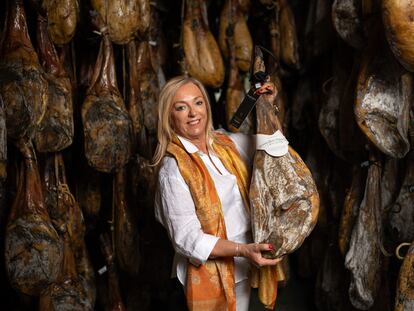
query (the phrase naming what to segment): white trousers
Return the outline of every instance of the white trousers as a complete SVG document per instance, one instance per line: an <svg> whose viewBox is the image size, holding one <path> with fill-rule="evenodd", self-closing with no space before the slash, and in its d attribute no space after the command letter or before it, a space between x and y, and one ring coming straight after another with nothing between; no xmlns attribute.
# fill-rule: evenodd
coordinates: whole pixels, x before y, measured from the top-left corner
<svg viewBox="0 0 414 311"><path fill-rule="evenodd" d="M236 285L235 289L236 297L236 311L248 311L249 307L251 289L250 285L250 281L249 279L245 279L245 280L239 282L234 285Z"/></svg>

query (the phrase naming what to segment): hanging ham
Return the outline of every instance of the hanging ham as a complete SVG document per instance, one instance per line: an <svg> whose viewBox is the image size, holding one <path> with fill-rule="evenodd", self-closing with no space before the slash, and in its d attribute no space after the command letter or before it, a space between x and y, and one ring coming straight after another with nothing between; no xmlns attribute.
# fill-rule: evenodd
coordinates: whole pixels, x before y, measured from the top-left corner
<svg viewBox="0 0 414 311"><path fill-rule="evenodd" d="M217 88L221 86L224 80L224 67L222 57L217 43L210 30L206 19L203 18L202 13L204 2L200 0L186 0L186 11L183 26L183 41L182 43L185 55L188 73L199 80L205 85L213 88Z"/></svg>
<svg viewBox="0 0 414 311"><path fill-rule="evenodd" d="M139 17L138 22L138 33L142 36L146 37L145 36L150 29L151 23L151 18L152 10L150 4L151 4L150 0L137 0L138 4Z"/></svg>
<svg viewBox="0 0 414 311"><path fill-rule="evenodd" d="M414 241L414 210L413 206L414 198L414 161L410 160L406 161L405 174L398 196L391 206L389 214L389 219L388 224L391 230L394 242L399 243L410 241Z"/></svg>
<svg viewBox="0 0 414 311"><path fill-rule="evenodd" d="M66 178L65 167L62 154L57 153L47 156L44 167L44 184L46 203L48 210L54 226L64 241L64 261L62 265L62 272L57 281L48 289L47 293L42 293L41 305L44 304L48 306L53 305L65 305L70 304L73 299L73 303L83 310L87 310L94 306L95 298L95 284L89 280L94 279L87 270L91 270L89 257L86 251L84 238L85 232L85 227L82 213L69 188Z"/></svg>
<svg viewBox="0 0 414 311"><path fill-rule="evenodd" d="M101 0L92 0L91 2L92 6L100 15L108 29L109 39L116 44L125 44L130 41L138 30L143 33L147 31L149 26L150 11L149 10L149 0L115 0L111 1Z"/></svg>
<svg viewBox="0 0 414 311"><path fill-rule="evenodd" d="M26 294L33 295L39 295L49 284L55 282L59 274L63 256L61 241L51 222L50 218L45 205L41 184L34 151L30 143L20 140L19 145L20 149L24 157L24 165L22 165L17 193L9 217L6 229L5 246L5 260L7 273L10 281L13 287Z"/></svg>
<svg viewBox="0 0 414 311"><path fill-rule="evenodd" d="M352 62L352 57L349 57L352 52L344 46L339 44L334 53L332 69L332 79L325 82L325 86L330 85L327 98L324 102L319 114L318 126L321 133L332 152L339 157L344 158L344 156L340 147L339 134L339 114L342 96L350 73L349 63Z"/></svg>
<svg viewBox="0 0 414 311"><path fill-rule="evenodd" d="M292 252L299 247L312 230L317 220L319 201L318 193L310 172L300 157L290 146L288 153L278 157L272 156L262 150L257 150L254 157L252 176L250 188L251 218L254 241L260 243L271 243L274 247L271 256L275 258ZM281 128L274 111L272 103L265 102L262 96L258 101L256 110L257 114L257 133L271 135ZM263 58L261 51L256 49L255 72L260 70L264 71Z"/></svg>
<svg viewBox="0 0 414 311"><path fill-rule="evenodd" d="M289 66L295 69L300 69L299 48L299 43L296 32L296 25L293 13L287 0L279 0L280 9L279 13L280 35L280 42L281 52L280 56L282 61Z"/></svg>
<svg viewBox="0 0 414 311"><path fill-rule="evenodd" d="M53 42L56 44L62 45L70 42L75 34L78 18L78 0L42 0L42 8L45 10L47 18L47 30Z"/></svg>
<svg viewBox="0 0 414 311"><path fill-rule="evenodd" d="M242 71L247 72L250 68L251 59L253 48L253 42L247 25L246 18L243 13L242 8L238 0L227 0L224 5L220 15L219 36L219 44L224 56L229 57L229 50L226 39L228 35L228 30L234 39L234 44L231 48L235 54L235 57L238 68Z"/></svg>
<svg viewBox="0 0 414 311"><path fill-rule="evenodd" d="M63 250L64 255L62 266L62 270L58 279L45 290L41 294L39 301L39 310L46 311L71 310L84 311L92 311L93 307L87 299L86 295L78 280L78 277L76 269L75 260L68 231L63 234L64 247Z"/></svg>
<svg viewBox="0 0 414 311"><path fill-rule="evenodd" d="M143 127L143 119L142 104L140 100L140 83L138 70L137 65L137 46L135 40L131 40L127 46L127 57L129 69L129 73L128 86L129 86L128 103L127 107L132 122L133 134L133 144L136 149L137 140Z"/></svg>
<svg viewBox="0 0 414 311"><path fill-rule="evenodd" d="M90 305L94 306L96 298L96 286L95 271L92 265L90 257L85 241L82 241L81 245L74 251L75 260L76 268L78 275L78 280L80 285L86 296L86 300Z"/></svg>
<svg viewBox="0 0 414 311"><path fill-rule="evenodd" d="M85 163L79 168L80 177L77 180L76 196L78 199L79 204L82 211L86 218L93 222L96 222L98 218L102 203L101 188L101 183L100 174L96 171L91 168Z"/></svg>
<svg viewBox="0 0 414 311"><path fill-rule="evenodd" d="M380 155L371 152L369 160L371 164L368 171L368 175L365 188L365 192L353 230L349 244L349 248L345 260L345 265L351 274L351 282L349 290L349 297L353 306L362 310L367 310L372 307L377 296L381 283L381 271L384 258L381 252L382 242L382 221L381 198L381 189L380 185L381 175L381 161Z"/></svg>
<svg viewBox="0 0 414 311"><path fill-rule="evenodd" d="M367 51L364 55L358 78L357 93L355 105L355 114L358 125L366 136L373 143L384 153L392 157L401 158L405 156L410 148L408 137L409 117L409 111L411 103L413 99L412 92L412 79L411 74L405 71L395 59L386 47L374 45L371 50Z"/></svg>
<svg viewBox="0 0 414 311"><path fill-rule="evenodd" d="M43 118L45 111L48 98L47 83L43 76L43 71L39 63L38 57L32 46L29 36L26 21L25 12L22 0L8 1L9 5L7 23L0 52L0 75L1 79L0 88L0 94L4 102L6 114L7 136L13 139L17 139L24 136L31 137L39 124Z"/></svg>
<svg viewBox="0 0 414 311"><path fill-rule="evenodd" d="M67 147L72 144L74 133L72 94L72 88L70 80L51 40L47 31L47 23L45 19L39 15L38 18L37 39L41 64L45 71L45 77L48 82L48 98L45 115L35 135L35 141L36 149L40 152L57 152Z"/></svg>
<svg viewBox="0 0 414 311"><path fill-rule="evenodd" d="M352 181L349 189L346 195L340 219L338 231L338 244L341 255L345 256L347 252L349 247L349 243L354 226L359 212L359 208L360 204L361 204L366 177L366 172L357 166L353 168Z"/></svg>
<svg viewBox="0 0 414 311"><path fill-rule="evenodd" d="M132 124L117 86L113 51L111 43L106 35L103 35L102 41L91 84L89 88L81 111L84 134L84 138L85 154L89 165L101 172L112 172L117 170L124 166L130 159L132 146Z"/></svg>
<svg viewBox="0 0 414 311"><path fill-rule="evenodd" d="M414 309L414 246L414 242L412 242L408 250L400 269L397 287L397 290L395 302L395 307L394 311L409 311Z"/></svg>
<svg viewBox="0 0 414 311"><path fill-rule="evenodd" d="M115 258L112 246L110 241L107 235L103 234L100 237L101 249L105 259L108 276L108 285L107 289L108 293L108 303L107 310L116 311L126 311L122 298L118 278L118 274L116 269Z"/></svg>
<svg viewBox="0 0 414 311"><path fill-rule="evenodd" d="M116 258L120 268L130 274L137 275L139 271L140 255L140 247L138 229L138 225L136 221L135 215L132 210L132 206L128 205L126 194L126 173L125 169L123 169L117 173L114 178L114 192L113 194L115 198L114 213L115 217L114 221L115 247Z"/></svg>
<svg viewBox="0 0 414 311"><path fill-rule="evenodd" d="M411 1L407 0L381 0L382 8L382 17L386 36L390 47L394 55L403 66L408 70L412 72L414 71L414 36L412 35L414 28L414 22L412 15L414 12L414 8Z"/></svg>
<svg viewBox="0 0 414 311"><path fill-rule="evenodd" d="M156 144L156 134L158 115L158 95L161 87L158 80L157 69L153 66L151 54L152 52L149 42L145 41L140 43L137 50L137 66L139 85L139 102L143 116L143 125L145 130L139 144L141 153L149 156L149 159L155 150Z"/></svg>
<svg viewBox="0 0 414 311"><path fill-rule="evenodd" d="M357 0L335 0L332 5L332 18L334 27L337 32L342 39L350 45L355 48L359 49L363 47L366 39L364 32L362 14L362 8L361 1Z"/></svg>

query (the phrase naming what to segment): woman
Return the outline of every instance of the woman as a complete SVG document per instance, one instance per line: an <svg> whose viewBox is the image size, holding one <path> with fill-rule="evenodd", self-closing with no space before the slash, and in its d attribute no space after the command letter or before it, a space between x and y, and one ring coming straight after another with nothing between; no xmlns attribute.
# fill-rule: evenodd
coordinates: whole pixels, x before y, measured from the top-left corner
<svg viewBox="0 0 414 311"><path fill-rule="evenodd" d="M174 262L174 273L185 287L187 303L190 310L248 310L250 295L250 285L249 280L251 264L257 267L273 266L281 259L266 259L261 254L272 249L271 244L253 244L250 229L248 194L249 178L247 161L251 163L253 153L249 137L245 135L224 133L213 130L211 110L206 92L202 84L194 78L180 76L170 80L161 91L159 101L158 145L154 157L154 164L160 164L156 205L156 216L166 229L176 251ZM267 102L272 102L276 95L273 84L266 82L257 92L269 98Z"/></svg>

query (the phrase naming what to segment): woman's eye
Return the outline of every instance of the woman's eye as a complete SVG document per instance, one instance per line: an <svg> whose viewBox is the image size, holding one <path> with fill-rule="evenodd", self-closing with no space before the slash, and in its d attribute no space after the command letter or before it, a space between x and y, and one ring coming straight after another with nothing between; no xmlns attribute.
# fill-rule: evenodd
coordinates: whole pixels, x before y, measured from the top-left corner
<svg viewBox="0 0 414 311"><path fill-rule="evenodd" d="M203 105L203 101L199 100L201 101L197 101L196 104L196 105L201 106L199 105Z"/></svg>
<svg viewBox="0 0 414 311"><path fill-rule="evenodd" d="M179 105L181 106L175 106L175 110L177 111L181 111L185 110L185 106L183 105Z"/></svg>

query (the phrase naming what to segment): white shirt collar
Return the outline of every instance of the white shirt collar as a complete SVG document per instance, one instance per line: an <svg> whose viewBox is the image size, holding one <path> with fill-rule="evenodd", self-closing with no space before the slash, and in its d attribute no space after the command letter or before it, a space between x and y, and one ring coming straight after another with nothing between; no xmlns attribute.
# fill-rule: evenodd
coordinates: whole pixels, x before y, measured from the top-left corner
<svg viewBox="0 0 414 311"><path fill-rule="evenodd" d="M178 135L177 136L178 138L182 144L185 150L189 153L195 153L200 151L197 146L196 146L187 139ZM210 151L212 151L212 146L211 148L212 140L213 139L210 139L208 148L209 148Z"/></svg>

